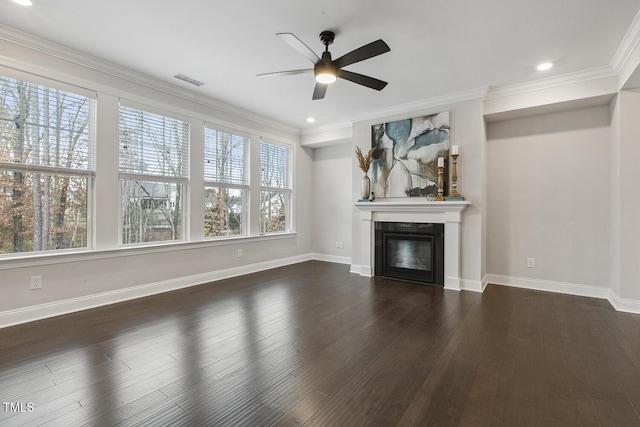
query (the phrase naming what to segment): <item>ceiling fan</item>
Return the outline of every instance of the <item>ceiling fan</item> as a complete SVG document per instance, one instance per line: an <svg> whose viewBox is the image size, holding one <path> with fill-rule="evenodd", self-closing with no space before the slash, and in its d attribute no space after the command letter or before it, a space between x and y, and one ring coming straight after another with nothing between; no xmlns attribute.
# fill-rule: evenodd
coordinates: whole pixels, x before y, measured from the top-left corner
<svg viewBox="0 0 640 427"><path fill-rule="evenodd" d="M331 31L323 31L319 36L325 48L321 58L294 35L290 33L281 33L275 34L298 52L314 63L314 68L257 74L261 77L284 76L314 72L316 83L312 98L314 100L321 99L325 97L328 84L335 82L338 77L379 91L383 89L388 83L368 76L344 70L343 67L371 58L390 51L389 46L381 39L365 45L346 54L333 61L328 46L334 42L335 34Z"/></svg>

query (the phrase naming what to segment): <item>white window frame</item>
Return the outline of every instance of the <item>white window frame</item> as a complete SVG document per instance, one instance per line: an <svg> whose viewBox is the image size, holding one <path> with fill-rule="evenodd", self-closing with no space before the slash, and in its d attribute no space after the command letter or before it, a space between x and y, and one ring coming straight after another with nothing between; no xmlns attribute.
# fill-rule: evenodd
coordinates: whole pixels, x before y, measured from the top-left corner
<svg viewBox="0 0 640 427"><path fill-rule="evenodd" d="M188 241L187 237L189 228L188 222L190 205L189 200L189 190L191 167L189 158L191 147L191 119L187 117L164 110L123 99L120 99L118 111L118 147L120 146L120 112L122 107L134 109L147 113L155 114L186 123L188 127L188 135L185 142L187 145L185 154L186 170L186 176L182 177L178 177L163 175L128 172L121 172L119 164L116 166L118 170L118 244L123 247L165 245ZM150 241L152 242L137 242L127 243L123 242L123 230L124 224L122 200L122 185L123 181L139 181L152 182L160 184L171 184L182 185L182 195L183 199L181 221L181 239ZM120 160L120 150L118 149L118 163Z"/></svg>
<svg viewBox="0 0 640 427"><path fill-rule="evenodd" d="M293 207L295 202L294 197L294 184L293 179L294 175L293 171L294 167L294 150L292 146L286 143L278 142L268 138L260 137L258 144L259 159L258 172L260 176L258 180L259 184L258 194L260 195L264 192L273 192L284 193L288 195L288 206L285 206L285 229L281 231L263 232L261 228L262 224L261 217L261 200L259 199L257 204L258 214L258 218L260 219L259 230L260 235L274 235L286 233L290 233L294 231L294 209ZM287 149L287 187L271 187L262 185L261 168L262 168L261 147L263 143Z"/></svg>
<svg viewBox="0 0 640 427"><path fill-rule="evenodd" d="M203 198L208 187L214 187L240 190L244 192L245 199L243 206L241 233L237 235L232 235L227 237L237 238L250 236L250 209L251 205L250 201L252 168L251 161L251 150L252 140L251 135L237 130L206 122L204 128L204 134L203 155L202 159L204 165L207 141L206 137L207 129L225 133L244 138L246 138L247 142L244 154L244 164L245 184L230 183L212 180L204 176ZM205 236L205 240L210 240L223 239L227 236ZM204 231L204 223L203 225L203 233Z"/></svg>

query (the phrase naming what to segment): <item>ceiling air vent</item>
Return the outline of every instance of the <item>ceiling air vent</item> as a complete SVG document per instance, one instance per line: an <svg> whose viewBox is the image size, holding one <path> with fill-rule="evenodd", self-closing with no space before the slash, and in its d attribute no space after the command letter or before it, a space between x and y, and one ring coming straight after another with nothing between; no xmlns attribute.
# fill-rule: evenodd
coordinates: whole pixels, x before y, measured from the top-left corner
<svg viewBox="0 0 640 427"><path fill-rule="evenodd" d="M188 83L199 87L203 85L204 85L204 83L187 76L183 74L180 73L174 76L174 77L178 79Z"/></svg>

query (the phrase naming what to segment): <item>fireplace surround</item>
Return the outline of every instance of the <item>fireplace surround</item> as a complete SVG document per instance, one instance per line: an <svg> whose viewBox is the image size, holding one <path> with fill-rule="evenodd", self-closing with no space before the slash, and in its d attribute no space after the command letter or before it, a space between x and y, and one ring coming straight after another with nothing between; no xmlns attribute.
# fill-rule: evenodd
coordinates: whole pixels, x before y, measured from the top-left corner
<svg viewBox="0 0 640 427"><path fill-rule="evenodd" d="M428 202L423 198L408 198L406 199L384 199L371 202L358 202L354 205L361 213L360 246L361 251L360 258L362 264L352 267L352 271L368 277L374 276L376 270L375 255L375 222L428 223L444 224L444 289L460 290L460 236L463 210L471 203L467 201Z"/></svg>

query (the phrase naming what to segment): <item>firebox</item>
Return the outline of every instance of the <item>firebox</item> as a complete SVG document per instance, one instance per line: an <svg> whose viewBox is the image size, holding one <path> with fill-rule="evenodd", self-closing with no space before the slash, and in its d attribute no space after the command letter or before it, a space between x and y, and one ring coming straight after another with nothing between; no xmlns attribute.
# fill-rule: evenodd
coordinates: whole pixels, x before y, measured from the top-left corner
<svg viewBox="0 0 640 427"><path fill-rule="evenodd" d="M375 222L375 275L407 280L444 286L444 224L438 223Z"/></svg>

